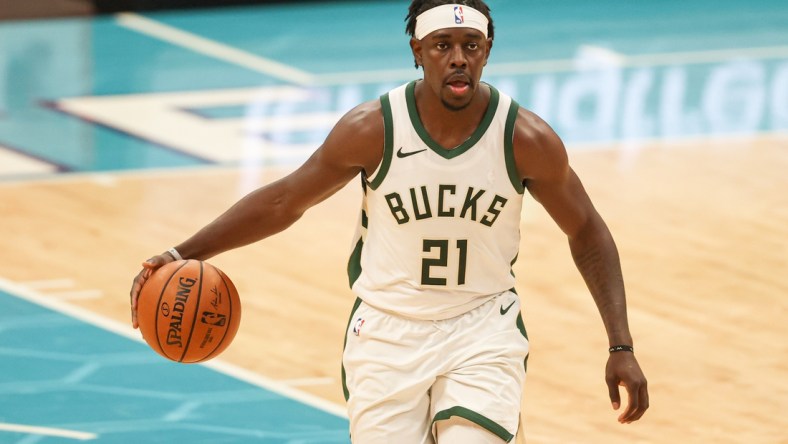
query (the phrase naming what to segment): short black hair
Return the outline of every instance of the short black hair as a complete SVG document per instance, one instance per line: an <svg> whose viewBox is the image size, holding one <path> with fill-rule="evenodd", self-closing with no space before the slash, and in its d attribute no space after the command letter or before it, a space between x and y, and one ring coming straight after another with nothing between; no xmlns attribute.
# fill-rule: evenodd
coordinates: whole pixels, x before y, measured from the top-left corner
<svg viewBox="0 0 788 444"><path fill-rule="evenodd" d="M406 23L406 33L412 37L415 35L416 19L420 14L435 7L447 4L457 4L471 7L482 13L488 20L488 38L494 38L494 27L492 18L490 14L490 9L486 3L482 0L413 0L409 8L408 14L405 19Z"/></svg>

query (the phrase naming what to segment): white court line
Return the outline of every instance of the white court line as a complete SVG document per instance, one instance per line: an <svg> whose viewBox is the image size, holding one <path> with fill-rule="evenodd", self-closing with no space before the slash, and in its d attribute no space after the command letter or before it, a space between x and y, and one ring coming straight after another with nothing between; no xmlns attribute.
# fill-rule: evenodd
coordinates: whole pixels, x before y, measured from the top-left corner
<svg viewBox="0 0 788 444"><path fill-rule="evenodd" d="M788 46L772 46L698 51L671 52L633 55L627 55L607 50L610 60L615 59L617 67L637 68L661 66L713 63L747 59L759 60L788 58ZM577 70L577 58L569 59L551 59L522 62L490 63L484 69L484 76L523 75L549 73L571 72ZM396 70L361 71L342 73L332 73L316 75L316 81L322 85L330 85L352 83L377 83L385 81L407 81L421 76L420 72L413 69L394 69ZM594 47L597 54L601 54L601 47Z"/></svg>
<svg viewBox="0 0 788 444"><path fill-rule="evenodd" d="M277 380L278 383L293 387L300 386L309 386L326 385L334 383L336 379L329 377L315 377L311 378L300 378L281 380Z"/></svg>
<svg viewBox="0 0 788 444"><path fill-rule="evenodd" d="M135 31L191 50L199 53L262 73L287 82L305 85L314 84L313 75L288 65L283 64L194 34L133 13L121 13L116 15L117 24Z"/></svg>
<svg viewBox="0 0 788 444"><path fill-rule="evenodd" d="M34 303L138 342L144 343L140 333L132 328L129 324L122 324L113 320L75 306L70 305L55 299L48 298L39 293L0 277L0 290L4 290L14 296ZM221 361L217 359L205 363L188 365L201 365L243 381L297 401L303 404L342 418L348 418L344 407L310 394L282 384L250 371Z"/></svg>
<svg viewBox="0 0 788 444"><path fill-rule="evenodd" d="M116 15L118 24L127 28L218 59L257 71L287 82L305 86L330 85L353 83L378 83L411 80L420 76L420 71L413 69L371 70L321 74L314 74L193 34L134 13L121 13ZM683 51L647 54L627 55L616 52L604 47L584 45L578 48L580 57L590 49L594 53L615 62L616 66L627 67L647 67L678 64L693 64L714 63L740 59L771 59L788 58L788 46L780 46L737 48L697 51ZM485 75L520 75L542 73L575 71L577 67L578 58L565 59L540 60L524 62L492 63L485 68Z"/></svg>
<svg viewBox="0 0 788 444"><path fill-rule="evenodd" d="M0 174L7 175L17 175L32 174L51 173L57 171L57 165L51 163L18 150L7 147L0 144Z"/></svg>
<svg viewBox="0 0 788 444"><path fill-rule="evenodd" d="M204 402L196 401L189 401L183 403L174 410L164 416L163 419L165 421L177 422L186 418L195 410L202 406Z"/></svg>
<svg viewBox="0 0 788 444"><path fill-rule="evenodd" d="M238 166L216 165L197 165L184 167L160 167L135 170L125 170L94 172L96 171L72 172L37 177L33 180L29 179L18 179L0 180L0 187L12 187L29 185L33 183L39 185L44 184L79 183L88 181L94 183L104 182L110 176L116 180L131 180L165 178L190 177L197 175L217 175L238 172ZM291 171L299 165L289 165L273 166L263 165L262 169L273 170L277 169Z"/></svg>
<svg viewBox="0 0 788 444"><path fill-rule="evenodd" d="M76 282L72 279L62 278L64 279L53 279L41 280L27 281L17 282L17 284L28 288L34 290L45 290L54 289L73 288Z"/></svg>
<svg viewBox="0 0 788 444"><path fill-rule="evenodd" d="M60 290L73 288L76 284L74 279L58 279L40 280L17 282L17 284L32 290L42 291L43 290ZM104 293L99 290L93 289L91 290L53 291L49 291L42 294L48 297L65 300L68 299L96 299L104 297Z"/></svg>
<svg viewBox="0 0 788 444"><path fill-rule="evenodd" d="M712 63L732 60L751 59L775 59L788 58L788 46L771 46L769 47L758 47L723 49L716 50L694 51L659 53L625 56L626 66L635 67L641 67L661 65L684 64L693 64Z"/></svg>
<svg viewBox="0 0 788 444"><path fill-rule="evenodd" d="M234 165L197 165L186 167L162 167L137 170L122 170L107 172L73 172L37 177L33 180L29 179L0 179L0 188L8 188L47 185L68 184L103 181L111 177L115 180L170 179L178 177L192 178L196 176L214 176L228 174L235 174L243 170L244 166ZM632 139L617 139L588 142L566 142L567 149L581 151L617 151L620 145L657 146L683 144L698 141L725 143L767 142L788 140L788 130L777 129L746 134L705 134L656 137ZM249 165L256 175L269 171L278 171L284 174L295 170L300 164L286 164L282 165ZM353 180L346 186L355 186Z"/></svg>
<svg viewBox="0 0 788 444"><path fill-rule="evenodd" d="M68 438L78 440L91 440L96 438L99 436L94 433L77 431L65 429L45 427L18 424L4 423L0 423L0 431L4 431L40 435Z"/></svg>
<svg viewBox="0 0 788 444"><path fill-rule="evenodd" d="M576 66L581 69L585 67L598 67L600 63L610 66L619 67L623 65L626 60L626 56L620 53L604 47L593 45L580 45L578 49L578 57L576 57Z"/></svg>
<svg viewBox="0 0 788 444"><path fill-rule="evenodd" d="M97 290L81 290L71 291L51 292L43 293L43 295L47 297L52 298L63 300L74 300L97 299L101 298L105 295L101 290Z"/></svg>

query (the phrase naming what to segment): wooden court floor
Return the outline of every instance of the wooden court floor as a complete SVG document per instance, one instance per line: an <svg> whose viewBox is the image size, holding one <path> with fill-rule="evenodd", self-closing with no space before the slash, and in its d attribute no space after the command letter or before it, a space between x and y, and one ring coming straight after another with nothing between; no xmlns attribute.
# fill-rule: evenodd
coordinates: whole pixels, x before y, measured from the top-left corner
<svg viewBox="0 0 788 444"><path fill-rule="evenodd" d="M523 214L521 254L515 268L524 302L523 311L532 346L523 406L528 443L788 443L788 278L788 134L574 150L570 159L616 238L622 257L636 352L649 381L652 408L638 424L619 425L610 406L603 378L607 343L595 307L571 261L565 238L539 206L529 199ZM71 280L70 288L41 290L45 294L121 322L128 322L128 290L142 260L177 243L209 221L252 187L277 179L285 170L225 169L184 169L169 171L63 176L41 182L5 182L0 184L0 275L15 282ZM311 211L287 232L211 260L232 278L241 292L244 310L240 333L221 359L278 381L300 381L298 388L340 405L343 401L339 373L343 331L354 299L347 287L345 267L359 206L359 185L355 182Z"/></svg>

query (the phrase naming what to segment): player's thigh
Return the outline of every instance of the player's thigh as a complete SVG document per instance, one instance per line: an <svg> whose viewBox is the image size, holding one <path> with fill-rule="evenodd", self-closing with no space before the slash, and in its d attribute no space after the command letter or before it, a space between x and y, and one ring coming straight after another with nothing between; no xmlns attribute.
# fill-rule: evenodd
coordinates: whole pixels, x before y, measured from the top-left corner
<svg viewBox="0 0 788 444"><path fill-rule="evenodd" d="M404 443L421 444L434 444L429 415L429 399L426 394L411 404L412 409L403 409L399 403L389 405L372 402L358 401L353 410L349 410L351 440L353 444L400 444Z"/></svg>
<svg viewBox="0 0 788 444"><path fill-rule="evenodd" d="M458 443L469 444L500 444L506 441L502 438L477 424L460 417L452 417L446 420L436 422L435 426L436 440L437 444L454 444Z"/></svg>
<svg viewBox="0 0 788 444"><path fill-rule="evenodd" d="M521 404L525 374L524 368L520 373L515 368L501 369L494 364L481 367L464 368L460 375L455 374L439 377L433 386L431 413L434 425L439 430L446 424L451 424L458 421L470 422L490 435L498 439L489 442L510 442L517 432L520 421ZM452 436L461 432L457 431Z"/></svg>
<svg viewBox="0 0 788 444"><path fill-rule="evenodd" d="M362 302L353 314L346 335L346 343L343 355L344 381L353 444L403 443L432 444L432 435L430 409L430 388L435 379L434 372L427 371L431 366L429 360L434 359L435 353L424 353L423 346L435 330L429 322L413 322L378 311Z"/></svg>
<svg viewBox="0 0 788 444"><path fill-rule="evenodd" d="M491 307L481 307L470 314L458 331L455 360L452 369L437 378L432 390L432 416L436 423L454 418L461 418L474 423L506 441L510 440L518 429L525 376L525 360L529 351L529 343L520 327L518 299L513 293L495 299ZM500 308L511 307L510 311Z"/></svg>

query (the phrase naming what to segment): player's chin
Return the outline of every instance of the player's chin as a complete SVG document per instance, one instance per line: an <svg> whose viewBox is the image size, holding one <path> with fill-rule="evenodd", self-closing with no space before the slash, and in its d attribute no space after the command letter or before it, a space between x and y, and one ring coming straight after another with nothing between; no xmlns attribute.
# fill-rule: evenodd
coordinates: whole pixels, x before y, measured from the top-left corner
<svg viewBox="0 0 788 444"><path fill-rule="evenodd" d="M442 100L444 107L452 111L460 111L466 108L470 105L472 97L467 99L459 99L455 97L444 97Z"/></svg>
<svg viewBox="0 0 788 444"><path fill-rule="evenodd" d="M473 84L468 83L461 88L452 87L452 85L446 85L443 91L442 97L442 101L447 108L454 110L461 110L468 106L471 102L475 93L475 88Z"/></svg>

